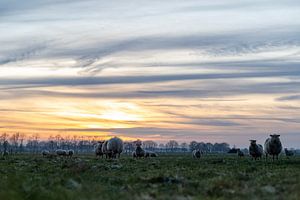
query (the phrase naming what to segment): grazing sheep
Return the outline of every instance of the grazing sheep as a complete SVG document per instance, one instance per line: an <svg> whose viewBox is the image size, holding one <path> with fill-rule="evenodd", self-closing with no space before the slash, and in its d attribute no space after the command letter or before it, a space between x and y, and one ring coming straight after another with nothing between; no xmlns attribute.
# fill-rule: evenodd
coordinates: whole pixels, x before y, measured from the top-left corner
<svg viewBox="0 0 300 200"><path fill-rule="evenodd" d="M42 152L42 156L45 157L50 155L50 152L47 150L43 150Z"/></svg>
<svg viewBox="0 0 300 200"><path fill-rule="evenodd" d="M120 138L116 137L109 139L107 143L107 149L110 153L111 151L111 156L112 158L116 158L116 157L120 158L120 154L122 153L123 149L123 142Z"/></svg>
<svg viewBox="0 0 300 200"><path fill-rule="evenodd" d="M263 154L263 149L262 145L258 144L256 144L256 140L250 140L249 153L249 154L253 157L251 158L256 160L257 158L261 158Z"/></svg>
<svg viewBox="0 0 300 200"><path fill-rule="evenodd" d="M268 157L268 155L272 156L273 160L274 160L275 156L278 161L278 155L281 153L282 149L282 145L280 139L279 140L280 135L274 134L269 136L271 137L269 138L265 141L265 143L264 148L265 146L266 160Z"/></svg>
<svg viewBox="0 0 300 200"><path fill-rule="evenodd" d="M69 157L72 157L74 154L74 150L68 150L67 153Z"/></svg>
<svg viewBox="0 0 300 200"><path fill-rule="evenodd" d="M193 158L200 158L202 153L198 148L196 151L196 149L192 151L192 154Z"/></svg>
<svg viewBox="0 0 300 200"><path fill-rule="evenodd" d="M290 150L289 151L286 147L284 150L285 150L285 153L287 157L290 157L294 155L294 151Z"/></svg>
<svg viewBox="0 0 300 200"><path fill-rule="evenodd" d="M141 146L142 144L143 143L139 140L135 142L136 146L136 149L133 155L137 158L145 157L145 150L143 150Z"/></svg>
<svg viewBox="0 0 300 200"><path fill-rule="evenodd" d="M104 152L103 154L102 147L104 142L98 142L95 147L95 154L97 158L98 156L103 158Z"/></svg>
<svg viewBox="0 0 300 200"><path fill-rule="evenodd" d="M67 156L68 154L69 153L65 150L61 149L58 149L55 151L56 155L61 156Z"/></svg>
<svg viewBox="0 0 300 200"><path fill-rule="evenodd" d="M239 149L237 149L237 153L238 157L244 157L244 152L243 152Z"/></svg>
<svg viewBox="0 0 300 200"><path fill-rule="evenodd" d="M156 152L146 150L145 153L145 157L158 157L157 153L154 153Z"/></svg>
<svg viewBox="0 0 300 200"><path fill-rule="evenodd" d="M102 145L102 151L106 158L107 160L107 158L111 158L112 157L112 153L107 149L107 145L108 141L105 141Z"/></svg>

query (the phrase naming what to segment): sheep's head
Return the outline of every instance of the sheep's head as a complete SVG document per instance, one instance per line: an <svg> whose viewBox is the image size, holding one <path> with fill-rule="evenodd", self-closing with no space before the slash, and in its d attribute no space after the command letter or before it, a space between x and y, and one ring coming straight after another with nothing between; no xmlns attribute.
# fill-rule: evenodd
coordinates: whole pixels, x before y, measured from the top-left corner
<svg viewBox="0 0 300 200"><path fill-rule="evenodd" d="M271 142L276 143L280 143L280 138L279 140L280 135L275 134L271 134L270 136L271 138Z"/></svg>
<svg viewBox="0 0 300 200"><path fill-rule="evenodd" d="M142 141L140 140L138 140L134 142L137 147L141 147L142 145Z"/></svg>
<svg viewBox="0 0 300 200"><path fill-rule="evenodd" d="M252 145L256 145L256 140L250 140L250 144Z"/></svg>

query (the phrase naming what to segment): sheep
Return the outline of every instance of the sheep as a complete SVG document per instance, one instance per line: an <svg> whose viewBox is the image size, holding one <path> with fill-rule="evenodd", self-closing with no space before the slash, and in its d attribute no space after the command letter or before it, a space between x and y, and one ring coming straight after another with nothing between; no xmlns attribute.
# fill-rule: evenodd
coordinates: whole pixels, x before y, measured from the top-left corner
<svg viewBox="0 0 300 200"><path fill-rule="evenodd" d="M42 152L42 156L45 157L50 155L50 152L47 150L43 150Z"/></svg>
<svg viewBox="0 0 300 200"><path fill-rule="evenodd" d="M284 150L285 150L285 153L287 157L293 156L294 155L294 151L290 150L289 151L286 147Z"/></svg>
<svg viewBox="0 0 300 200"><path fill-rule="evenodd" d="M158 157L157 153L154 153L156 152L146 150L145 153L145 155L143 156L148 157Z"/></svg>
<svg viewBox="0 0 300 200"><path fill-rule="evenodd" d="M138 140L134 143L136 144L136 148L133 154L134 157L137 158L145 157L145 150L143 150L141 146L142 144L143 143L139 140Z"/></svg>
<svg viewBox="0 0 300 200"><path fill-rule="evenodd" d="M107 141L107 150L111 153L111 157L113 158L117 158L116 157L120 158L120 154L122 153L123 149L123 142L120 138L116 137L112 138Z"/></svg>
<svg viewBox="0 0 300 200"><path fill-rule="evenodd" d="M74 150L68 150L67 153L68 156L71 157L74 155Z"/></svg>
<svg viewBox="0 0 300 200"><path fill-rule="evenodd" d="M61 149L58 149L55 151L56 155L61 156L67 156L68 154L69 153L65 150Z"/></svg>
<svg viewBox="0 0 300 200"><path fill-rule="evenodd" d="M134 150L132 153L132 157L135 158L137 158L136 152Z"/></svg>
<svg viewBox="0 0 300 200"><path fill-rule="evenodd" d="M104 141L104 143L102 145L102 151L106 158L107 160L107 158L111 158L112 154L111 153L107 148L107 145L108 141Z"/></svg>
<svg viewBox="0 0 300 200"><path fill-rule="evenodd" d="M103 154L102 147L104 142L98 142L95 147L95 154L97 158L98 156L103 158L104 152Z"/></svg>
<svg viewBox="0 0 300 200"><path fill-rule="evenodd" d="M276 158L278 161L278 155L281 153L282 149L282 145L280 139L279 140L280 135L274 134L273 134L265 141L264 148L265 146L265 150L266 160L268 157L268 155L272 156L273 160Z"/></svg>
<svg viewBox="0 0 300 200"><path fill-rule="evenodd" d="M249 153L252 157L252 159L256 159L255 160L262 157L263 153L263 149L262 145L258 144L256 144L256 140L250 140Z"/></svg>
<svg viewBox="0 0 300 200"><path fill-rule="evenodd" d="M199 149L196 149L192 151L192 154L193 158L200 158L202 153Z"/></svg>
<svg viewBox="0 0 300 200"><path fill-rule="evenodd" d="M243 152L239 149L237 149L237 153L238 157L244 157L244 152Z"/></svg>

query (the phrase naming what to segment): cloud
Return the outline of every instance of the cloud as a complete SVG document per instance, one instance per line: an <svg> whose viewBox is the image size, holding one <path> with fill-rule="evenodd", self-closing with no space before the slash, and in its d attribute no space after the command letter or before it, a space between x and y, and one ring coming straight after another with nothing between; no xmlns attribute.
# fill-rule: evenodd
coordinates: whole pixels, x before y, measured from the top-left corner
<svg viewBox="0 0 300 200"><path fill-rule="evenodd" d="M278 101L295 101L300 100L300 95L290 95L288 96L283 96L276 99Z"/></svg>
<svg viewBox="0 0 300 200"><path fill-rule="evenodd" d="M115 76L93 77L68 77L46 78L48 77L40 78L20 78L16 79L12 78L4 78L0 79L0 83L2 86L21 85L27 85L52 86L73 86L96 85L121 84L128 84L147 83L162 82L175 81L198 80L224 79L254 78L267 77L300 77L300 71L289 72L283 71L281 72L257 72L225 73L217 73L195 74L179 74L181 75L173 74L168 75L142 76Z"/></svg>

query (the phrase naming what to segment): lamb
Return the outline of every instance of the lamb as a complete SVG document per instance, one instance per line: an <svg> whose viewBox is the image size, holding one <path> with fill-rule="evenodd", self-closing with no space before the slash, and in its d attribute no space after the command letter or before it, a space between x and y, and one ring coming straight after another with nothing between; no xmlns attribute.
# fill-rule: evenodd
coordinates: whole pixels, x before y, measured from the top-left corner
<svg viewBox="0 0 300 200"><path fill-rule="evenodd" d="M95 154L97 158L98 156L103 158L104 152L103 154L102 147L104 142L98 142L95 147Z"/></svg>
<svg viewBox="0 0 300 200"><path fill-rule="evenodd" d="M238 157L244 157L244 152L243 152L239 149L237 149L237 153Z"/></svg>
<svg viewBox="0 0 300 200"><path fill-rule="evenodd" d="M123 142L120 138L116 137L114 137L107 141L107 149L110 153L111 151L111 156L112 158L116 158L116 157L120 158L120 154L122 153L123 149Z"/></svg>
<svg viewBox="0 0 300 200"><path fill-rule="evenodd" d="M263 149L262 145L258 144L256 144L256 140L250 140L249 153L252 157L252 159L256 159L255 160L262 157L263 153Z"/></svg>
<svg viewBox="0 0 300 200"><path fill-rule="evenodd" d="M61 149L58 149L55 151L56 155L61 156L67 156L68 154L69 153L65 150Z"/></svg>
<svg viewBox="0 0 300 200"><path fill-rule="evenodd" d="M196 149L192 151L192 154L193 158L200 158L202 153L199 149Z"/></svg>
<svg viewBox="0 0 300 200"><path fill-rule="evenodd" d="M71 157L74 155L74 150L68 150L67 153L68 156Z"/></svg>
<svg viewBox="0 0 300 200"><path fill-rule="evenodd" d="M146 150L145 153L145 157L158 157L157 153L154 153L156 152Z"/></svg>
<svg viewBox="0 0 300 200"><path fill-rule="evenodd" d="M287 157L293 156L294 155L294 151L290 150L289 151L286 147L284 150L285 150L285 153Z"/></svg>
<svg viewBox="0 0 300 200"><path fill-rule="evenodd" d="M137 158L145 157L145 150L143 150L141 146L142 144L143 143L139 140L135 142L136 146L136 149L133 154L134 157Z"/></svg>
<svg viewBox="0 0 300 200"><path fill-rule="evenodd" d="M42 152L42 156L45 157L50 155L50 152L47 150L43 150Z"/></svg>
<svg viewBox="0 0 300 200"><path fill-rule="evenodd" d="M266 160L268 157L268 155L272 156L273 160L276 158L278 161L278 155L281 153L282 149L282 145L280 139L279 140L280 135L274 134L270 135L271 138L268 138L265 142L265 148Z"/></svg>

